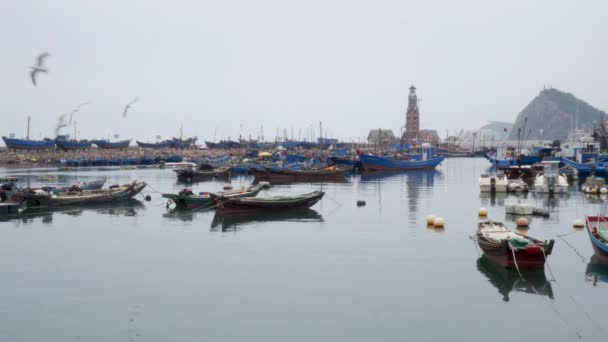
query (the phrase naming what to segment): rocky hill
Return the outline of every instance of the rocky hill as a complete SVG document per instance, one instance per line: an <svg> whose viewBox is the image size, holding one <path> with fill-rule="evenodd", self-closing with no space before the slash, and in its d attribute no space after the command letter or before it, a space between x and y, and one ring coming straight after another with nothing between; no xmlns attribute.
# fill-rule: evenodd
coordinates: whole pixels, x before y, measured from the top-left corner
<svg viewBox="0 0 608 342"><path fill-rule="evenodd" d="M510 132L509 139L514 140L518 139L518 129L521 128L524 135L524 139L532 140L541 138L540 135L542 129L542 140L555 140L553 139L565 140L571 131L576 128L585 129L591 129L600 120L606 120L606 113L595 108L584 101L577 98L573 95L553 88L549 88L542 91L520 112ZM528 120L524 132L524 125L526 116Z"/></svg>

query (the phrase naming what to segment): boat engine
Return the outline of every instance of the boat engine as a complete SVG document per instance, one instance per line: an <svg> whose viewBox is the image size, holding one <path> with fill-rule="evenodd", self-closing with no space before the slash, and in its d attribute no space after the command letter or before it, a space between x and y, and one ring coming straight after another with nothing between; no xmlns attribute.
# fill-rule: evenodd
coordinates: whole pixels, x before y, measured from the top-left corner
<svg viewBox="0 0 608 342"><path fill-rule="evenodd" d="M555 188L555 176L549 176L548 178L547 176L547 181L549 194L554 194Z"/></svg>

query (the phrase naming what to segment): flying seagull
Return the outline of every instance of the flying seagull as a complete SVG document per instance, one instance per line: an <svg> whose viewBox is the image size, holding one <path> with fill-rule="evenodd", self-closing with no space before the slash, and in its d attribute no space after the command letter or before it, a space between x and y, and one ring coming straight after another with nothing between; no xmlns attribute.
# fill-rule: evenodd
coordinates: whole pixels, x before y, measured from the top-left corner
<svg viewBox="0 0 608 342"><path fill-rule="evenodd" d="M78 105L78 107L71 112L69 118L69 124L73 123L72 122L73 115L79 112L80 109L84 106L89 104L89 102L85 102Z"/></svg>
<svg viewBox="0 0 608 342"><path fill-rule="evenodd" d="M30 67L31 71L30 70L30 75L33 85L36 86L36 78L38 73L48 73L48 68L45 67L44 62L46 58L50 56L50 54L46 52L45 52L38 55L36 65Z"/></svg>
<svg viewBox="0 0 608 342"><path fill-rule="evenodd" d="M131 101L131 102L126 105L123 111L123 118L126 118L128 110L129 110L134 103L138 101L138 100L137 96L136 98Z"/></svg>

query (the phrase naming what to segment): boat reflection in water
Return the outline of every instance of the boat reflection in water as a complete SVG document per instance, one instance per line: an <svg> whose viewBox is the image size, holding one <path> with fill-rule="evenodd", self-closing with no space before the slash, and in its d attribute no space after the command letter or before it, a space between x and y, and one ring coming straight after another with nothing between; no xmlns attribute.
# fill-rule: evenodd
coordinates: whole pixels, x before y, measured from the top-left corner
<svg viewBox="0 0 608 342"><path fill-rule="evenodd" d="M494 263L484 256L477 259L477 268L499 292L503 297L503 301L507 302L510 300L509 295L512 291L522 292L544 296L554 299L551 283L547 280L544 269L522 269L520 275L517 270L504 268Z"/></svg>
<svg viewBox="0 0 608 342"><path fill-rule="evenodd" d="M273 222L323 222L323 218L317 211L310 209L303 210L299 210L280 212L258 212L245 215L223 215L217 211L211 224L211 231L219 231L220 229L224 232L231 231L238 231L243 227L249 225L254 225L258 223Z"/></svg>
<svg viewBox="0 0 608 342"><path fill-rule="evenodd" d="M0 222L11 222L27 224L34 223L37 219L41 219L41 222L45 224L53 224L53 215L65 215L77 217L89 212L102 215L115 216L135 216L139 215L141 211L147 208L141 201L135 199L131 199L124 202L116 203L90 204L83 206L64 206L55 208L43 207L32 207L24 209L19 213L4 215L0 215Z"/></svg>
<svg viewBox="0 0 608 342"><path fill-rule="evenodd" d="M585 281L592 283L593 286L598 286L598 283L608 283L608 261L604 260L596 255L592 255L591 259L586 268Z"/></svg>

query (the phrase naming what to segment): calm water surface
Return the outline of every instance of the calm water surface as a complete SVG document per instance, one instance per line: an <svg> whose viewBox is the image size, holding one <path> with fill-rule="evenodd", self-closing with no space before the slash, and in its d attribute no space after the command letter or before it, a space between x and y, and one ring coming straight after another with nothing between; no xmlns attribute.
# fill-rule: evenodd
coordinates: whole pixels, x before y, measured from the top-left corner
<svg viewBox="0 0 608 342"><path fill-rule="evenodd" d="M310 211L293 215L276 215L222 220L210 212L171 212L158 192L177 192L181 187L170 170L108 170L104 171L0 170L0 174L28 175L32 185L85 181L107 176L109 184L124 183L136 178L149 182L152 202L136 201L127 205L33 212L23 217L0 217L0 341L406 341L511 341L522 340L557 341L599 341L606 334L605 319L608 296L608 271L597 271L589 264L593 251L585 231L572 229L573 221L601 210L602 199L587 198L574 187L571 195L552 199L531 194L522 200L551 210L550 219L533 218L528 234L543 239L557 239L545 273L524 274L526 281L487 262L470 236L475 233L478 207L488 207L491 218L513 225L514 218L505 216L505 196L479 196L478 177L490 166L484 159L449 159L434 172L418 172L381 176L354 176L344 183L279 185L259 195L302 193L322 189L327 196ZM442 215L447 222L445 230L427 229L425 219L428 214ZM194 184L194 191L219 191L225 183L212 181ZM232 179L234 188L251 183L250 176ZM356 207L357 199L366 199L366 207ZM59 176L45 180L37 177L42 174Z"/></svg>

